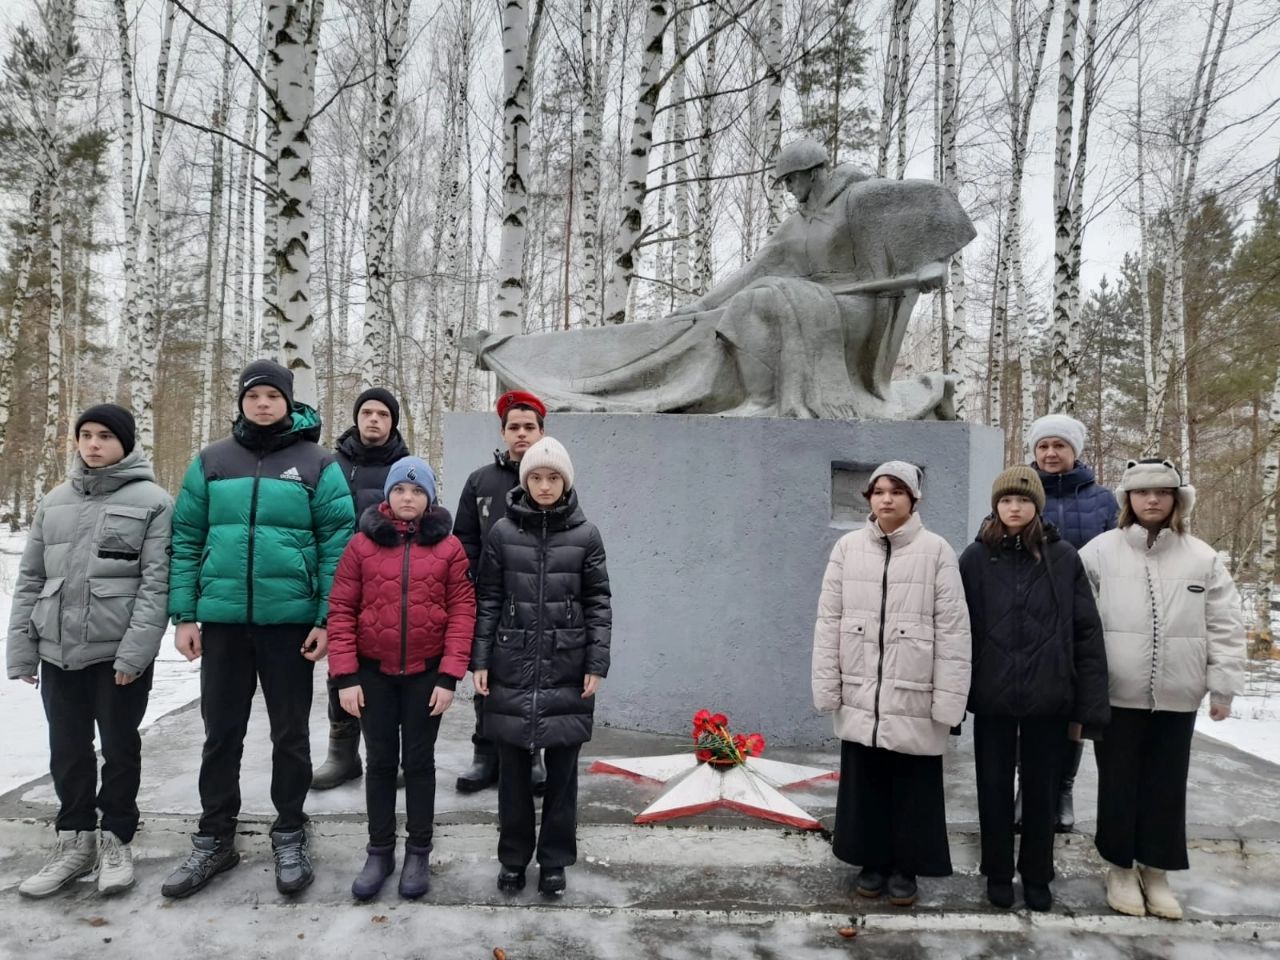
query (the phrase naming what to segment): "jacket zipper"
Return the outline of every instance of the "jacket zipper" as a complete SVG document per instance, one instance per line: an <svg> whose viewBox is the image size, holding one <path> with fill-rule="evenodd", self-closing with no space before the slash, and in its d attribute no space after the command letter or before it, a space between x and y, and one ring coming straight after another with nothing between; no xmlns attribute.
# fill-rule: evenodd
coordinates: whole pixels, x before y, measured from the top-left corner
<svg viewBox="0 0 1280 960"><path fill-rule="evenodd" d="M1144 565L1147 581L1149 599L1151 604L1152 618L1152 654L1150 678L1150 694L1152 711L1158 710L1157 697L1157 683L1159 644L1159 622L1155 590L1150 568L1150 563L1149 559L1144 558Z"/></svg>
<svg viewBox="0 0 1280 960"><path fill-rule="evenodd" d="M546 511L542 512L542 528L539 553L538 582L538 628L535 637L535 671L530 732L530 751L536 750L535 734L538 712L537 706L541 675L541 646L543 639L544 618L545 576L547 545L547 520Z"/></svg>
<svg viewBox="0 0 1280 960"><path fill-rule="evenodd" d="M884 537L885 549L885 560L882 575L882 585L878 644L879 652L877 667L877 680L874 704L874 718L871 745L874 749L877 745L878 729L880 719L880 711L879 707L883 678L883 665L885 641L885 624L887 605L888 572L892 549L891 539Z"/></svg>
<svg viewBox="0 0 1280 960"><path fill-rule="evenodd" d="M407 640L410 560L411 539L413 530L411 526L405 538L402 565L401 606L401 643L400 674L405 676L407 668Z"/></svg>
<svg viewBox="0 0 1280 960"><path fill-rule="evenodd" d="M254 623L254 596L253 592L254 574L254 558L256 534L256 512L259 495L259 489L263 459L263 455L259 453L256 465L251 497L248 536L248 560L246 569L247 583L247 622Z"/></svg>

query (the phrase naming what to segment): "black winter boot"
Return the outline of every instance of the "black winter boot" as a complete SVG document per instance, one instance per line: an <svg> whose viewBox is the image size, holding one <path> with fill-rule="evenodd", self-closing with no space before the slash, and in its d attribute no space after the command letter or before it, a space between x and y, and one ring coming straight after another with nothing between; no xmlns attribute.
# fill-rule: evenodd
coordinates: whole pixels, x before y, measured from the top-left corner
<svg viewBox="0 0 1280 960"><path fill-rule="evenodd" d="M534 795L540 797L544 795L545 791L547 774L543 759L542 751L538 750L534 753L531 770L531 788Z"/></svg>
<svg viewBox="0 0 1280 960"><path fill-rule="evenodd" d="M382 846L366 845L367 858L366 863L352 885L352 893L355 898L362 901L371 899L379 893L385 881L395 871L395 843Z"/></svg>
<svg viewBox="0 0 1280 960"><path fill-rule="evenodd" d="M887 890L890 903L896 906L910 906L914 904L917 894L917 885L915 876L895 870L890 876L887 883Z"/></svg>
<svg viewBox="0 0 1280 960"><path fill-rule="evenodd" d="M563 867L541 867L538 886L539 892L544 895L557 896L564 894L566 887L565 871Z"/></svg>
<svg viewBox="0 0 1280 960"><path fill-rule="evenodd" d="M497 756L476 751L474 755L472 766L459 777L456 782L457 791L463 793L473 793L487 788L496 785L498 778L498 763Z"/></svg>
<svg viewBox="0 0 1280 960"><path fill-rule="evenodd" d="M516 893L524 888L526 881L526 875L525 868L502 865L497 880L498 889L505 893Z"/></svg>
<svg viewBox="0 0 1280 960"><path fill-rule="evenodd" d="M855 886L856 893L860 896L871 899L879 897L883 891L886 881L887 870L868 866L862 869L856 877Z"/></svg>
<svg viewBox="0 0 1280 960"><path fill-rule="evenodd" d="M399 883L400 896L407 899L418 899L430 891L430 876L429 863L431 846L421 847L407 843L404 862Z"/></svg>
<svg viewBox="0 0 1280 960"><path fill-rule="evenodd" d="M311 786L311 790L328 790L354 779L361 777L363 772L361 759L359 753L360 735L358 723L352 736L347 724L333 721L330 725L330 734L327 757L324 763L314 772Z"/></svg>
<svg viewBox="0 0 1280 960"><path fill-rule="evenodd" d="M1060 787L1055 825L1055 832L1062 833L1072 832L1075 821L1073 803L1074 782L1081 761L1084 743L1068 741L1068 753L1065 759L1065 765Z"/></svg>

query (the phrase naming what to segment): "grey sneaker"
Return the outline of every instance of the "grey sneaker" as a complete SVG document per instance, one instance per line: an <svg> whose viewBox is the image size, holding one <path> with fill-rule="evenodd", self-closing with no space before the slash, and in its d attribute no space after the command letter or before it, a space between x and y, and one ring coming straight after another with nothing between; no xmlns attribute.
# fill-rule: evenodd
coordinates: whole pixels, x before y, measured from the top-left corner
<svg viewBox="0 0 1280 960"><path fill-rule="evenodd" d="M308 887L314 879L313 869L309 858L307 837L303 828L291 831L272 831L271 838L275 863L276 885L279 892L288 895L296 893Z"/></svg>
<svg viewBox="0 0 1280 960"><path fill-rule="evenodd" d="M32 898L41 898L51 895L73 880L92 872L96 858L96 831L67 831L58 831L55 846L41 870L21 883L18 889L20 894Z"/></svg>
<svg viewBox="0 0 1280 960"><path fill-rule="evenodd" d="M216 875L235 866L241 859L232 842L205 835L193 835L193 848L186 861L168 877L161 889L162 895L171 898L183 898L201 889Z"/></svg>
<svg viewBox="0 0 1280 960"><path fill-rule="evenodd" d="M135 878L130 845L122 841L113 832L104 830L100 835L98 869L98 889L101 894L114 894L125 890L132 886Z"/></svg>

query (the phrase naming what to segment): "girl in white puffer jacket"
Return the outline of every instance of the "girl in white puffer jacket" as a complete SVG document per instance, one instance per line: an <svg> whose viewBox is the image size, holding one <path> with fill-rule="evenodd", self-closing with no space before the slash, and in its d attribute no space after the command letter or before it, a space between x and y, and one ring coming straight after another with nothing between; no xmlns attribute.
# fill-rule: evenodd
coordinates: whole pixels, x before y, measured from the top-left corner
<svg viewBox="0 0 1280 960"><path fill-rule="evenodd" d="M1107 902L1120 913L1179 919L1183 911L1167 885L1165 871L1187 869L1185 805L1190 749L1196 713L1206 693L1210 693L1212 720L1229 717L1232 697L1242 691L1246 646L1236 587L1213 547L1186 532L1187 519L1194 504L1194 492L1169 460L1129 461L1116 494L1121 506L1119 526L1087 543L1079 552L1097 599L1105 636L1112 720L1095 747L1099 778L1096 847L1111 866L1107 879Z"/></svg>

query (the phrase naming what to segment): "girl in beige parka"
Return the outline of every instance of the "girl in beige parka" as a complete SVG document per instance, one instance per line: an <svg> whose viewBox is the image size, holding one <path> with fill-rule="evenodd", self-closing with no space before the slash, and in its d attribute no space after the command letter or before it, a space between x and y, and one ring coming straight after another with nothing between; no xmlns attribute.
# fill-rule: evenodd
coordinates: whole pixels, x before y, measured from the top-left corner
<svg viewBox="0 0 1280 960"><path fill-rule="evenodd" d="M942 755L949 729L963 720L969 686L971 646L968 615L955 553L943 538L926 530L915 508L921 497L921 471L912 464L892 460L875 469L865 495L873 508L866 527L843 536L833 548L822 586L812 655L812 686L815 708L833 716L835 734L842 740L841 771L833 849L839 860L863 866L856 883L859 894L874 898L887 889L892 903L905 906L915 901L916 875L943 876L951 874L942 777Z"/></svg>

